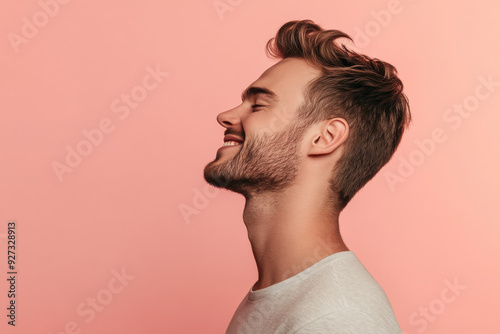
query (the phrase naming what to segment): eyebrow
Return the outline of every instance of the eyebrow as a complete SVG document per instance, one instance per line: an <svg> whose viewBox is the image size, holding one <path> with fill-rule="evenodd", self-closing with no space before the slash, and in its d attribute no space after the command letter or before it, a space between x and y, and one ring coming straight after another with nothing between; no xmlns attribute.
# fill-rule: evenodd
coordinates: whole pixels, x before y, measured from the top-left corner
<svg viewBox="0 0 500 334"><path fill-rule="evenodd" d="M246 100L252 96L259 94L261 94L265 95L270 98L276 102L279 100L277 95L273 92L266 88L252 86L248 88L243 92L241 97L242 101Z"/></svg>

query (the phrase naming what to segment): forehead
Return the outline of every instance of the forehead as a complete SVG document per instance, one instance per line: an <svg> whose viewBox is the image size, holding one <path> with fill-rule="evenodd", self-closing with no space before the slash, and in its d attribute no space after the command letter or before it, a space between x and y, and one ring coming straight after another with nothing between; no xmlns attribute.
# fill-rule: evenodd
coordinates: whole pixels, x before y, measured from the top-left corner
<svg viewBox="0 0 500 334"><path fill-rule="evenodd" d="M305 60L297 58L286 58L267 69L257 80L250 85L250 87L260 87L265 88L275 93L281 103L295 107L302 103L304 99L303 94L308 83L320 75L320 71L307 63Z"/></svg>

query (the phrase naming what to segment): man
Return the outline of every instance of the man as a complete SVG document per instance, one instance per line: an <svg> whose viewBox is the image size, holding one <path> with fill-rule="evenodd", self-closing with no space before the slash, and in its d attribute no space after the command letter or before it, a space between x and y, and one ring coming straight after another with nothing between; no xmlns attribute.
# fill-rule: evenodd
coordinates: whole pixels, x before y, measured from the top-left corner
<svg viewBox="0 0 500 334"><path fill-rule="evenodd" d="M225 333L249 333L253 334L280 333L308 334L315 333L401 333L391 306L383 290L344 243L339 232L339 214L358 190L366 184L390 159L400 142L404 130L411 120L407 97L402 92L403 86L394 67L388 63L353 52L339 43L338 38L351 38L338 30L324 30L309 20L287 22L267 44L268 53L282 60L268 69L244 91L241 105L217 115L217 120L225 129L224 145L217 151L216 158L204 168L204 178L212 185L242 194L246 199L243 216L258 269L258 279L238 307Z"/></svg>

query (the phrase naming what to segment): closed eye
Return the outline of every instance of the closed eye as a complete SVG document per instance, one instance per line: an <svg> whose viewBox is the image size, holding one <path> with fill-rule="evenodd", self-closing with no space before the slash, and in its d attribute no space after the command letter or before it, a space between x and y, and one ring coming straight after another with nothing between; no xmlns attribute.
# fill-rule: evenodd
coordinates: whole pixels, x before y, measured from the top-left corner
<svg viewBox="0 0 500 334"><path fill-rule="evenodd" d="M259 108L264 107L264 105L255 104L250 107L254 110L254 111Z"/></svg>

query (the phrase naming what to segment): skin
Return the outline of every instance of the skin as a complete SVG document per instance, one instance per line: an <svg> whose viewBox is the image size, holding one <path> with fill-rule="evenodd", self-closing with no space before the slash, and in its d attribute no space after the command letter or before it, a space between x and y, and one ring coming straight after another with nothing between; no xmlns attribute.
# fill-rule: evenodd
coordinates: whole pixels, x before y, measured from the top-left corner
<svg viewBox="0 0 500 334"><path fill-rule="evenodd" d="M217 153L216 158L205 167L204 176L209 184L243 194L246 200L243 215L258 270L258 280L252 290L262 289L291 277L331 254L348 250L341 237L339 229L339 215L333 209L329 183L332 168L343 153L343 145L350 131L347 122L341 118L332 118L304 127L297 119L299 106L304 102L304 92L309 82L320 76L320 71L302 59L287 57L268 69L248 87L261 87L276 93L277 102L265 94L247 95L239 106L219 114L216 120L226 129L225 134L233 134L245 139L242 145L225 148ZM256 104L263 106L251 108Z"/></svg>

